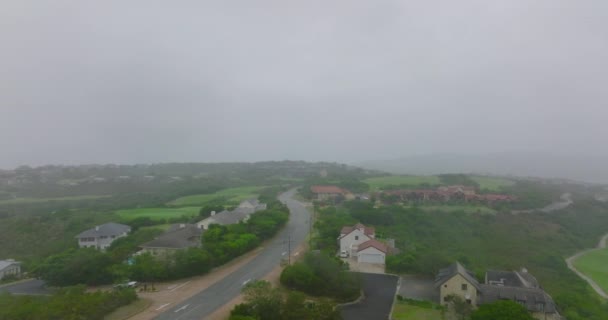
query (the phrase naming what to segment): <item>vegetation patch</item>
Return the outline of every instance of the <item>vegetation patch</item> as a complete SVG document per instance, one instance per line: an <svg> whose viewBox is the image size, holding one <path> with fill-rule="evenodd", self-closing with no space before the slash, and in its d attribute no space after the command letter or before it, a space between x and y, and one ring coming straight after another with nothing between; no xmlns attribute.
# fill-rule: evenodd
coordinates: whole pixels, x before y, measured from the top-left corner
<svg viewBox="0 0 608 320"><path fill-rule="evenodd" d="M19 204L32 203L55 202L73 201L90 200L105 198L111 197L108 195L83 195L81 196L69 196L63 197L45 198L27 197L10 199L0 200L0 205L6 205Z"/></svg>
<svg viewBox="0 0 608 320"><path fill-rule="evenodd" d="M481 205L421 205L416 207L417 209L429 212L435 212L433 211L450 213L457 212L463 212L469 214L495 214L497 210Z"/></svg>
<svg viewBox="0 0 608 320"><path fill-rule="evenodd" d="M392 315L392 320L444 320L444 311L442 307L436 304L431 303L405 299L398 299L395 304Z"/></svg>
<svg viewBox="0 0 608 320"><path fill-rule="evenodd" d="M581 256L577 259L574 262L575 267L581 272L595 281L604 291L604 292L608 292L608 249L602 249L591 251Z"/></svg>
<svg viewBox="0 0 608 320"><path fill-rule="evenodd" d="M501 191L505 187L513 186L515 183L515 181L504 178L495 177L479 176L472 176L471 179L478 183L481 190L496 191Z"/></svg>
<svg viewBox="0 0 608 320"><path fill-rule="evenodd" d="M370 186L370 191L377 191L385 189L389 189L399 187L416 187L426 185L430 186L435 185L439 185L440 181L439 177L435 176L421 176L391 175L393 176L388 176L369 178L362 181Z"/></svg>
<svg viewBox="0 0 608 320"><path fill-rule="evenodd" d="M127 221L132 220L138 218L146 217L156 221L182 217L183 216L191 217L199 214L200 207L182 207L178 208L144 208L121 210L116 211L116 214L121 218Z"/></svg>
<svg viewBox="0 0 608 320"><path fill-rule="evenodd" d="M208 194L204 194L181 197L168 203L167 205L179 207L188 206L199 206L208 205L216 203L222 203L237 204L244 200L258 197L262 188L261 186L251 186L247 187L241 187L224 189L214 193Z"/></svg>

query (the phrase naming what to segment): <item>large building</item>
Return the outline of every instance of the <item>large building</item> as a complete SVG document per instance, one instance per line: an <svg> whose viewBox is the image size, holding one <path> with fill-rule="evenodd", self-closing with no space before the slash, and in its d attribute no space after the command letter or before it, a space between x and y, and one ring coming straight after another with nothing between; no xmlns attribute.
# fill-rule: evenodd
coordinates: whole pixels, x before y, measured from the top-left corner
<svg viewBox="0 0 608 320"><path fill-rule="evenodd" d="M80 248L92 247L97 249L104 250L111 245L112 242L117 239L125 236L131 231L131 227L121 224L112 222L100 225L85 231L76 236Z"/></svg>
<svg viewBox="0 0 608 320"><path fill-rule="evenodd" d="M540 286L537 280L525 269L518 271L497 271L491 270L486 272L484 283L479 283L472 272L465 269L460 263L456 262L438 273L435 282L440 294L440 303L444 305L448 304L450 295L458 296L475 307L482 304L492 303L498 300L512 300L524 306L537 320L558 320L562 319L553 300Z"/></svg>

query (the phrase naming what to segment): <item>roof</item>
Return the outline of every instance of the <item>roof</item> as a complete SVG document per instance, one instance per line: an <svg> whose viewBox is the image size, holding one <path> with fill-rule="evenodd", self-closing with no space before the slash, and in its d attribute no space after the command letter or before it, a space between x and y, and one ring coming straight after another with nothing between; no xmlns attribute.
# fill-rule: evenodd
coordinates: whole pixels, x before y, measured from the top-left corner
<svg viewBox="0 0 608 320"><path fill-rule="evenodd" d="M163 248L178 249L201 246L200 240L203 230L194 225L190 224L181 225L174 225L165 233L153 240L140 246L143 248Z"/></svg>
<svg viewBox="0 0 608 320"><path fill-rule="evenodd" d="M232 211L223 211L211 217L213 220L219 224L226 225L231 224L235 224L244 219L250 214L254 212L245 208L238 208Z"/></svg>
<svg viewBox="0 0 608 320"><path fill-rule="evenodd" d="M459 262L455 262L447 268L441 269L436 277L435 282L435 286L438 287L456 275L459 274L465 278L472 285L479 290L480 286L479 282L475 279L474 274L470 271L465 269Z"/></svg>
<svg viewBox="0 0 608 320"><path fill-rule="evenodd" d="M556 311L556 307L554 302L551 297L540 288L531 288L504 286L481 284L479 291L481 293L478 300L480 304L484 304L506 299L521 303L526 307L528 311L534 312L555 313ZM543 304L543 305L541 310L539 304Z"/></svg>
<svg viewBox="0 0 608 320"><path fill-rule="evenodd" d="M367 227L360 223L359 223L354 226L344 226L341 230L340 234L342 235L346 235L350 234L354 230L363 228L363 230L364 234L370 236L375 234L375 228L371 227Z"/></svg>
<svg viewBox="0 0 608 320"><path fill-rule="evenodd" d="M377 240L373 239L371 239L359 245L357 251L359 252L371 247L375 248L382 252L386 254L389 250L387 245Z"/></svg>
<svg viewBox="0 0 608 320"><path fill-rule="evenodd" d="M0 260L0 270L2 270L8 267L9 266L16 264L18 264L20 265L21 263L17 261L9 259L10 260Z"/></svg>
<svg viewBox="0 0 608 320"><path fill-rule="evenodd" d="M110 223L106 223L87 230L83 232L76 236L76 238L85 238L92 237L96 238L100 236L117 236L121 235L126 232L131 232L131 227L127 225L111 222Z"/></svg>
<svg viewBox="0 0 608 320"><path fill-rule="evenodd" d="M345 192L344 190L336 186L311 186L311 191L316 194L324 193L327 194L344 194Z"/></svg>

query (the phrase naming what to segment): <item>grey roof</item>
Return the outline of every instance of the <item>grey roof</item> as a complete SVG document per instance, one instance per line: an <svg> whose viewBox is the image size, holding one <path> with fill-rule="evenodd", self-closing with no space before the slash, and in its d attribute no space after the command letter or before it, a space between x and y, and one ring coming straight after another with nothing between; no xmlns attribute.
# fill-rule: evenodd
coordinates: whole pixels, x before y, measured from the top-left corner
<svg viewBox="0 0 608 320"><path fill-rule="evenodd" d="M2 270L11 265L16 264L20 264L20 262L12 260L0 260L0 270Z"/></svg>
<svg viewBox="0 0 608 320"><path fill-rule="evenodd" d="M244 219L250 214L254 212L245 208L238 208L232 211L223 211L219 213L212 217L218 224L226 225L231 224L235 224Z"/></svg>
<svg viewBox="0 0 608 320"><path fill-rule="evenodd" d="M539 287L538 282L533 276L526 271L516 272L518 271L506 271L488 270L486 273L486 284L507 286L516 287L520 287L535 288Z"/></svg>
<svg viewBox="0 0 608 320"><path fill-rule="evenodd" d="M131 228L127 225L111 222L110 223L106 223L92 228L85 231L76 236L76 238L94 237L105 236L117 236L121 235L126 232L130 232Z"/></svg>
<svg viewBox="0 0 608 320"><path fill-rule="evenodd" d="M203 230L197 227L196 225L188 224L182 225L178 224L170 227L168 231L155 239L140 246L143 248L160 248L179 249L200 246L201 242L200 240Z"/></svg>
<svg viewBox="0 0 608 320"><path fill-rule="evenodd" d="M482 283L478 302L481 304L491 303L500 300L510 300L521 303L526 307L528 311L534 312L555 313L556 309L555 303L549 295L539 288L514 287L483 284ZM543 309L539 309L541 304Z"/></svg>
<svg viewBox="0 0 608 320"><path fill-rule="evenodd" d="M436 277L435 282L435 287L438 287L456 275L459 274L469 281L473 286L479 290L480 286L479 282L475 278L473 273L465 269L459 262L455 262L447 268L441 269Z"/></svg>

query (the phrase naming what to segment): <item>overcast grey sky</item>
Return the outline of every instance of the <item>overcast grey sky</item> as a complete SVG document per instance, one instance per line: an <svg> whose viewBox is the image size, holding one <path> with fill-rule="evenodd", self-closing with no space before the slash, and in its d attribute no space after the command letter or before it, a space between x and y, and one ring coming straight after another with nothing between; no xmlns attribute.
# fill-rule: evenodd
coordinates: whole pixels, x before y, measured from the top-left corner
<svg viewBox="0 0 608 320"><path fill-rule="evenodd" d="M246 161L295 159L349 162L430 153L477 153L515 151L568 152L606 154L608 107L608 0L403 1L317 0L195 1L160 1L2 0L0 10L0 167L13 167L20 164L73 163L130 163L180 161Z"/></svg>

